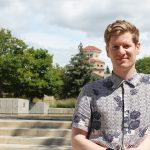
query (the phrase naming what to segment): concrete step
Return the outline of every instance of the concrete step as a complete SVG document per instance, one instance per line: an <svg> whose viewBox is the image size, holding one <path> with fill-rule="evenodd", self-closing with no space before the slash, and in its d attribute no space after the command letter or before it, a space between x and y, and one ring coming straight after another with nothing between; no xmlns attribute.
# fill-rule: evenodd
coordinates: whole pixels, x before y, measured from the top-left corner
<svg viewBox="0 0 150 150"><path fill-rule="evenodd" d="M37 120L11 119L0 119L0 150L71 150L71 121L53 120Z"/></svg>
<svg viewBox="0 0 150 150"><path fill-rule="evenodd" d="M53 145L49 146L37 145L23 145L9 144L10 145L6 144L1 144L0 146L0 150L71 150L71 146L61 146Z"/></svg>
<svg viewBox="0 0 150 150"><path fill-rule="evenodd" d="M22 120L8 119L10 120L4 119L0 119L0 128L45 128L43 129L48 128L52 128L50 129L55 128L55 129L57 128L70 129L71 127L71 121L62 121L58 120L60 121L50 120L24 120L20 119Z"/></svg>
<svg viewBox="0 0 150 150"><path fill-rule="evenodd" d="M67 121L71 121L72 119L73 114L69 114L65 113L67 114L59 113L53 113L51 114L2 114L0 115L0 119L19 119L34 120L58 120Z"/></svg>
<svg viewBox="0 0 150 150"><path fill-rule="evenodd" d="M48 129L40 128L0 128L0 136L21 136L36 137L41 137L45 136L50 137L60 137L71 138L71 129L50 129L46 128Z"/></svg>
<svg viewBox="0 0 150 150"><path fill-rule="evenodd" d="M0 144L13 144L26 145L50 145L48 146L53 145L66 146L70 146L71 144L71 143L70 139L66 139L63 137L33 137L35 138L31 137L23 137L15 136L17 137L11 136L0 136ZM1 148L1 145L0 146Z"/></svg>

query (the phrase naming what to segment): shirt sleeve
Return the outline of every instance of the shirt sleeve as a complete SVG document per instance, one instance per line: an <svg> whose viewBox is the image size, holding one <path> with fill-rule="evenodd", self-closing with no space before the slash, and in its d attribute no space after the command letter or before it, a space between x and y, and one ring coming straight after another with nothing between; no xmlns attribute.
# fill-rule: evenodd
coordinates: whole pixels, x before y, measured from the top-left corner
<svg viewBox="0 0 150 150"><path fill-rule="evenodd" d="M91 102L90 91L88 87L86 85L81 91L77 99L77 101L73 117L72 122L72 127L78 128L83 130L87 132L89 131L91 119L91 108L90 104Z"/></svg>

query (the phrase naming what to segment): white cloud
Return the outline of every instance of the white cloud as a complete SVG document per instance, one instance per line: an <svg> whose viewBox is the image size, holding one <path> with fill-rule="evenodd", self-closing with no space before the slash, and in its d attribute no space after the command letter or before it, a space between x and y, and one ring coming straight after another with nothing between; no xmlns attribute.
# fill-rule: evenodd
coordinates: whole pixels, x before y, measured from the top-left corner
<svg viewBox="0 0 150 150"><path fill-rule="evenodd" d="M103 39L103 34L105 29L108 24L117 19L126 19L132 22L140 29L141 33L141 41L142 45L140 57L144 56L149 54L150 42L149 43L150 31L150 22L149 18L150 10L149 8L150 4L150 0L121 0L106 0L104 1L96 0L35 0L0 0L0 7L1 11L0 16L0 26L10 29L14 35L24 40L32 46L35 46L48 49L54 54L54 59L56 63L63 64L67 64L71 56L77 53L77 45L81 42L85 45L94 45L103 50L103 52L101 55L108 65L111 62L106 58L105 49L105 45Z"/></svg>

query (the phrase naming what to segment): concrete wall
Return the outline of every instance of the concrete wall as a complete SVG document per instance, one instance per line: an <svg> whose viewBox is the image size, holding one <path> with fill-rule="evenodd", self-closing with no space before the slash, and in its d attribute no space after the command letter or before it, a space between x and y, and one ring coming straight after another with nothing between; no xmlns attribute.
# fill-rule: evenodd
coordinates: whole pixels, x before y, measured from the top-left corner
<svg viewBox="0 0 150 150"><path fill-rule="evenodd" d="M16 98L0 98L0 114L30 114L28 113L33 114L63 114L72 115L74 111L74 108L49 108L49 104L48 104L44 102L31 103L29 109L29 100Z"/></svg>
<svg viewBox="0 0 150 150"><path fill-rule="evenodd" d="M47 103L43 102L36 102L38 103L34 103L30 104L30 114L48 114L49 105Z"/></svg>
<svg viewBox="0 0 150 150"><path fill-rule="evenodd" d="M19 113L22 114L26 113L27 115L29 112L29 100L16 98L0 98L0 113L17 114Z"/></svg>
<svg viewBox="0 0 150 150"><path fill-rule="evenodd" d="M18 113L29 113L29 100L22 99L18 101Z"/></svg>

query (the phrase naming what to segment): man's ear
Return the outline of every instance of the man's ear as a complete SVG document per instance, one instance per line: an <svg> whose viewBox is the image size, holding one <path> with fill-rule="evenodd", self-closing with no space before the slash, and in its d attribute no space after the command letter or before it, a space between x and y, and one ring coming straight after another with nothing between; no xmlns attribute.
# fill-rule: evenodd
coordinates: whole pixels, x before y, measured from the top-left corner
<svg viewBox="0 0 150 150"><path fill-rule="evenodd" d="M136 45L136 54L137 56L140 52L140 49L141 45L139 41Z"/></svg>
<svg viewBox="0 0 150 150"><path fill-rule="evenodd" d="M105 46L107 55L109 58L109 49L107 45L106 44L106 48Z"/></svg>

